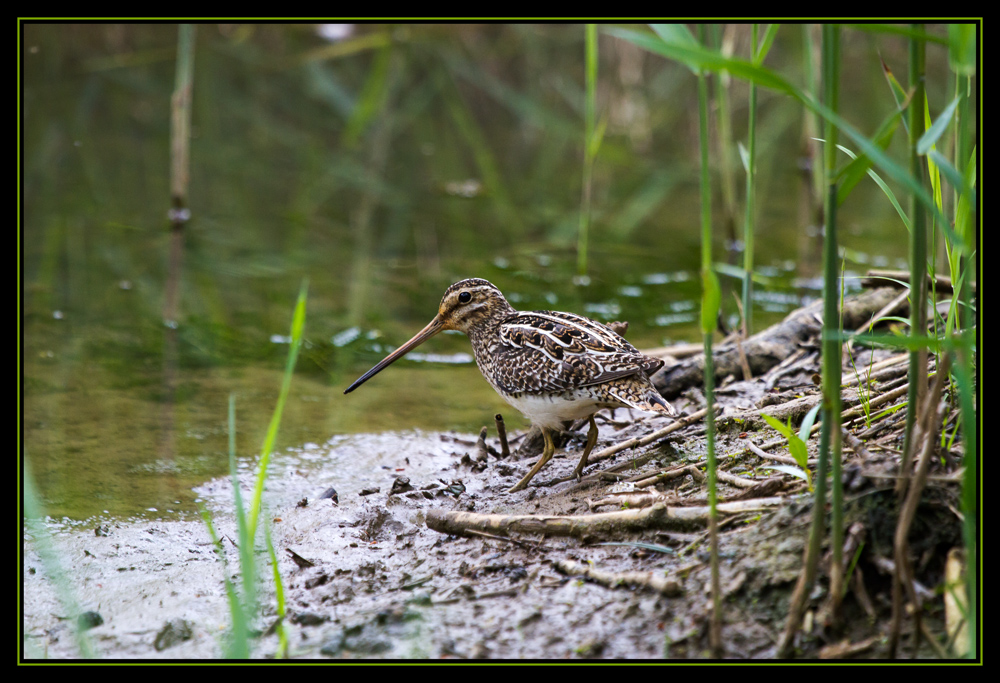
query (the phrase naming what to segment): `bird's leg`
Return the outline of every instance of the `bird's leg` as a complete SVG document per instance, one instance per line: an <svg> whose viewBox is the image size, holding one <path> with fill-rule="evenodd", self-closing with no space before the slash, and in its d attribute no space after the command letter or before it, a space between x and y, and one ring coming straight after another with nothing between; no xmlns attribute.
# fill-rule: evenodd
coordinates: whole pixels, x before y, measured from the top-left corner
<svg viewBox="0 0 1000 683"><path fill-rule="evenodd" d="M579 480L585 467L586 467L589 455L596 443L598 434L598 429L593 414L589 418L590 428L588 432L587 442L582 456L573 474Z"/></svg>
<svg viewBox="0 0 1000 683"><path fill-rule="evenodd" d="M554 455L555 447L552 437L548 429L544 426L540 426L541 431L544 439L544 448L542 456L534 466L524 478L508 491L510 493L524 489L530 481L537 473Z"/></svg>

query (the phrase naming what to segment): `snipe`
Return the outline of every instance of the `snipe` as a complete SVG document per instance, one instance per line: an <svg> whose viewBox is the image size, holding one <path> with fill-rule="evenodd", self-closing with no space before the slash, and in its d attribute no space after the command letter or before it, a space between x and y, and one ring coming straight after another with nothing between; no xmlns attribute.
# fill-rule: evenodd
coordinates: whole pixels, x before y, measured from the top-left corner
<svg viewBox="0 0 1000 683"><path fill-rule="evenodd" d="M443 330L458 330L468 334L480 372L500 395L541 429L545 443L543 455L527 475L509 491L521 490L552 457L555 450L551 430L559 430L565 421L588 418L590 426L586 446L574 474L579 477L596 442L598 430L592 415L601 409L623 407L675 415L674 409L654 388L649 377L663 365L663 360L645 356L609 327L588 318L570 313L547 311L517 311L511 306L497 287L484 279L470 278L455 283L446 290L434 319L423 329L354 382L344 393L350 392L414 348Z"/></svg>

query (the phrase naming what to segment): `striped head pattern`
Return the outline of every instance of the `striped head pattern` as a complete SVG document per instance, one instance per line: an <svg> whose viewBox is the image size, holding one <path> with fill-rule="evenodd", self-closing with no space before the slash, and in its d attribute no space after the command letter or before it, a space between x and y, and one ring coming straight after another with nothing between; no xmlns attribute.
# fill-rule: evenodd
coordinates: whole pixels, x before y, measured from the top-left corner
<svg viewBox="0 0 1000 683"><path fill-rule="evenodd" d="M469 334L470 330L489 320L513 314L514 310L497 287L485 279L469 278L455 283L446 290L439 306L437 319L441 321L442 329L453 329Z"/></svg>

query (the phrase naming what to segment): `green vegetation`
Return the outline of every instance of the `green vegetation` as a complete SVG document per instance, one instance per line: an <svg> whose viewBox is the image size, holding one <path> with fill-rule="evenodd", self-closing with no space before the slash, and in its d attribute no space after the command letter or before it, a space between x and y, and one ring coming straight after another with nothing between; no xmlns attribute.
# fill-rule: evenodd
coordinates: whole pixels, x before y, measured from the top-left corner
<svg viewBox="0 0 1000 683"><path fill-rule="evenodd" d="M921 24L907 29L877 25L854 26L865 31L904 34L910 41L910 87L904 90L884 67L897 107L872 137L865 136L839 113L840 27L832 24L822 26L822 99L818 100L784 76L762 65L766 48L758 50L755 25L752 32L753 60L736 59L696 41L680 38L680 30L654 26L652 33L614 27L607 32L694 69L745 79L751 83L751 118L755 115L754 99L759 86L794 98L809 112L824 121L824 264L823 401L813 523L803 569L779 652L787 656L815 575L822 540L825 534L827 472L832 480L832 512L830 544L833 555L830 577L835 619L843 592L843 495L841 489L840 387L843 331L838 327L839 315L837 209L866 173L882 188L909 229L911 306L910 335L888 341L881 335L856 335L859 343L887 343L909 348L911 356L903 471L908 473L916 446L911 440L918 410L927 413L927 351L956 354L958 361L955 374L962 413L966 460L964 511L967 554L974 559L979 512L974 502L976 444L972 378L975 330L958 322L964 311L971 313L968 266L972 257L976 167L968 104L975 67L974 27L950 27L947 40L927 32ZM927 305L936 306L936 292L927 292L928 237L925 216L930 218L932 246L937 246L936 228L943 232L955 292L941 333L935 317L928 337ZM928 44L947 46L951 66L956 75L956 96L935 119L925 91L926 49ZM888 146L900 121L908 133L908 168L890 156ZM787 436L792 451L805 470L805 434L795 435L790 426L769 419L773 426ZM753 137L755 126L750 124L751 152L746 155L748 231L753 214ZM751 247L744 255L744 310L749 310L753 254ZM954 155L950 158L935 148L952 124L956 111ZM903 211L882 175L905 189L911 198L908 213ZM942 179L951 183L954 194L954 230L946 216ZM703 261L704 301L714 288ZM858 154L837 144L842 134L860 149ZM973 584L976 564L971 558L967 566L969 586ZM852 157L845 165L838 165L838 148ZM895 577L897 585L908 581L901 566ZM711 386L712 363L706 362L707 389ZM703 332L711 331L703 308ZM753 235L747 232L743 243L753 245ZM910 479L899 478L901 494ZM907 530L901 527L896 539L905 539ZM775 32L769 31L763 45L768 46ZM893 592L898 612L900 591ZM896 630L890 643L895 656ZM938 356L938 362L946 367L948 359ZM931 275L935 260L930 250ZM706 357L711 343L706 335Z"/></svg>
<svg viewBox="0 0 1000 683"><path fill-rule="evenodd" d="M245 659L251 655L254 623L259 603L258 567L255 555L256 533L263 504L263 493L268 464L274 448L281 419L303 337L307 291L307 284L303 282L295 308L290 332L291 342L283 381L276 406L263 443L249 513L245 509L239 483L235 454L235 395L229 397L229 459L233 493L234 513L237 522L239 557L239 573L242 580L242 590L239 594L229 578L228 564L209 512L202 507L201 513L224 568L224 578L230 609L232 624L224 650L226 658ZM284 622L285 615L284 592L275 552L271 541L269 525L265 523L264 537L267 554L272 566L277 603L279 646L277 657L285 657L288 649L288 640Z"/></svg>

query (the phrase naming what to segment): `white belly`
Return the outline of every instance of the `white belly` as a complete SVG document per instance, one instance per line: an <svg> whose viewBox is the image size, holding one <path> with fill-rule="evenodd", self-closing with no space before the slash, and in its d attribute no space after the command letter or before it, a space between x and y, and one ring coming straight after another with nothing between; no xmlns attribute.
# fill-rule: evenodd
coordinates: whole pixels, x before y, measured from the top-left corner
<svg viewBox="0 0 1000 683"><path fill-rule="evenodd" d="M552 396L522 394L515 397L500 394L506 401L518 410L534 424L554 429L559 429L563 421L585 418L604 407L608 407L608 404L603 404L594 397L581 393L576 395Z"/></svg>

